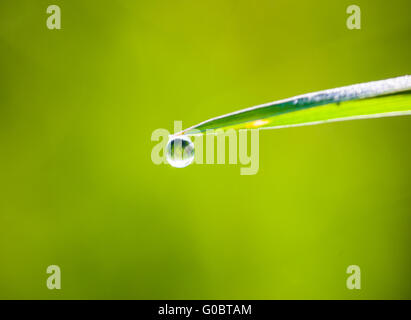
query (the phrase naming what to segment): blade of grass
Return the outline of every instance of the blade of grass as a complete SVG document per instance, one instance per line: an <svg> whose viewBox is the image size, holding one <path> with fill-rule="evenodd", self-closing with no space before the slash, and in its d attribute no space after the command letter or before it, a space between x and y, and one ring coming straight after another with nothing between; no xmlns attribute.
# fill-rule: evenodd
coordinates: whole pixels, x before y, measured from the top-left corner
<svg viewBox="0 0 411 320"><path fill-rule="evenodd" d="M208 130L217 129L274 129L295 126L311 125L329 122L402 115L411 115L411 76L403 76L395 78L359 84L302 95L249 108L208 120L182 131L178 134L190 135L202 133Z"/></svg>

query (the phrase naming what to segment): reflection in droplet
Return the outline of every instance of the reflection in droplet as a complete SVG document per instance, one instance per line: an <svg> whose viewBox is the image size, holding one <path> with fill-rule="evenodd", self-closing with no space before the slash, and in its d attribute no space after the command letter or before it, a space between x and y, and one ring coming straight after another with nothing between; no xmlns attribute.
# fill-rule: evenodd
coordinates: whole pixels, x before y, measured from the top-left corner
<svg viewBox="0 0 411 320"><path fill-rule="evenodd" d="M194 145L190 139L190 138L182 136L177 137L172 137L168 143L166 147L166 158L169 164L174 167L178 168L182 168L187 166L193 162L194 158Z"/></svg>

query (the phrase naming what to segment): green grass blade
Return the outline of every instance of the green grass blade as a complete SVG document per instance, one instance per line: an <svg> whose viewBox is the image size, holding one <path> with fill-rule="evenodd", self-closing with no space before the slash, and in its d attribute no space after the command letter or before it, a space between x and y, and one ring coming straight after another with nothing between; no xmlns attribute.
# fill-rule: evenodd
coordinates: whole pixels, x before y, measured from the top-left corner
<svg viewBox="0 0 411 320"><path fill-rule="evenodd" d="M179 133L189 135L199 133L214 129L250 129L254 128L265 129L273 129L294 126L313 125L328 122L402 115L411 114L411 75L395 78L354 85L307 94L254 107L245 109L205 121Z"/></svg>

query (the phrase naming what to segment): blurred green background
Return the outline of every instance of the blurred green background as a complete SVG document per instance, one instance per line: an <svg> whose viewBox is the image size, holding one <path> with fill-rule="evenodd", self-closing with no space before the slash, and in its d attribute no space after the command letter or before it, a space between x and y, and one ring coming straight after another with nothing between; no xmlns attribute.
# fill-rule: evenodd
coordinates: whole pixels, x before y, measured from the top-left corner
<svg viewBox="0 0 411 320"><path fill-rule="evenodd" d="M260 170L256 176L240 176L240 165L193 165L181 170L151 162L151 133L158 128L173 129L173 120L182 120L184 127L241 108L313 91L407 74L411 74L411 4L409 0L369 1L212 0L208 1L175 0L125 1L79 0L1 0L0 11L0 299L316 299L404 299L411 299L411 184L411 117L384 118L260 132ZM353 263L362 267L362 290L346 289L346 268ZM46 267L55 263L61 267L62 290L46 289ZM355 3L362 9L362 30L348 30L346 8ZM61 6L62 30L46 29L47 7L52 4Z"/></svg>

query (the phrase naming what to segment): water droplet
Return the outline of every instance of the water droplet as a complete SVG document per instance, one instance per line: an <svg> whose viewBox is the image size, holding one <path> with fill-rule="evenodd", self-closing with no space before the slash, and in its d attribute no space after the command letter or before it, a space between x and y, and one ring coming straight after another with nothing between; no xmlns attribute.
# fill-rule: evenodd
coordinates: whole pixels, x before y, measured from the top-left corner
<svg viewBox="0 0 411 320"><path fill-rule="evenodd" d="M185 167L191 164L194 159L194 145L190 139L190 138L182 136L177 137L172 137L168 143L166 147L166 158L169 164L174 167L181 168Z"/></svg>

